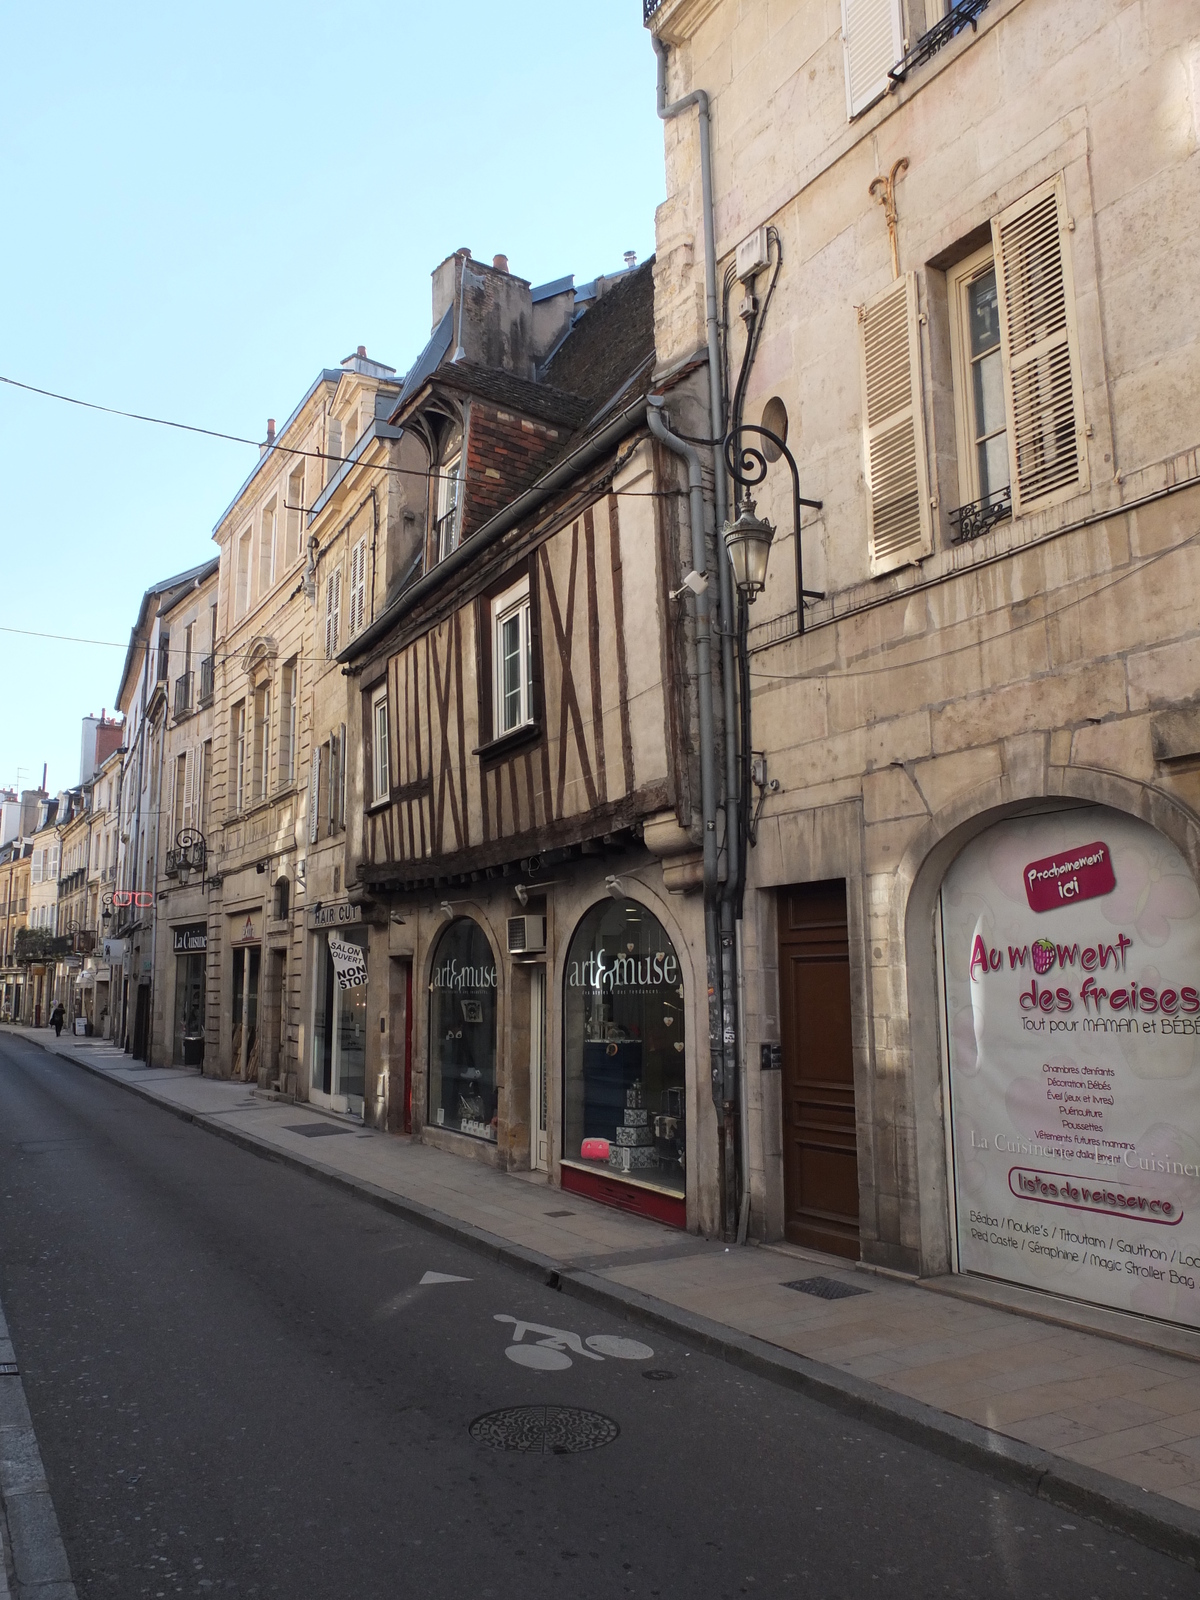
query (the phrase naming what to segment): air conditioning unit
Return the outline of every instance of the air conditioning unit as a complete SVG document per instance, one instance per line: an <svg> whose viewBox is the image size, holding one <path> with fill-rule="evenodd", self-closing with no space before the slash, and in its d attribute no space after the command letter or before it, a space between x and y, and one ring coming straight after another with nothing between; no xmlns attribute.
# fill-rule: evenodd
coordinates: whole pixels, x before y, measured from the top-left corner
<svg viewBox="0 0 1200 1600"><path fill-rule="evenodd" d="M508 955L513 956L544 952L546 948L546 920L544 916L530 915L524 915L508 918L507 923L507 937Z"/></svg>

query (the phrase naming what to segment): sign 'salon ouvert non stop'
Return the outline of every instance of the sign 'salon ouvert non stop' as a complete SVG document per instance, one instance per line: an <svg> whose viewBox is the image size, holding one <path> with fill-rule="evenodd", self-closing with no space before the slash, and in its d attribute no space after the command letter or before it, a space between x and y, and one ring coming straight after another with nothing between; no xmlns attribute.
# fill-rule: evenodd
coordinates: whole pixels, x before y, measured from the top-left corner
<svg viewBox="0 0 1200 1600"><path fill-rule="evenodd" d="M1184 859L1163 835L1135 818L1091 805L998 823L969 844L946 875L941 907L958 1254L960 1269L1200 1328L1200 896Z"/></svg>

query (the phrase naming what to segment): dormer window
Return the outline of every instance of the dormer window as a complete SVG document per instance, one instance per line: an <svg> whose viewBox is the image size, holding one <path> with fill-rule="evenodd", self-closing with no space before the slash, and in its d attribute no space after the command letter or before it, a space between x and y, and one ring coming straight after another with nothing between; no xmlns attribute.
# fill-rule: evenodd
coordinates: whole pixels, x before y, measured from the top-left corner
<svg viewBox="0 0 1200 1600"><path fill-rule="evenodd" d="M436 562L443 561L458 545L462 457L460 449L439 466L436 487L436 507L434 533Z"/></svg>

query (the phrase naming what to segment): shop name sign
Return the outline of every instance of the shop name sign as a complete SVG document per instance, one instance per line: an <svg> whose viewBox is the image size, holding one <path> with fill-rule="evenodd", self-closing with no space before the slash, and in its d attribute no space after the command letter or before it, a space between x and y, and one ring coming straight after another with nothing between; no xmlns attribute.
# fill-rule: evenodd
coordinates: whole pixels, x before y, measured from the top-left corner
<svg viewBox="0 0 1200 1600"><path fill-rule="evenodd" d="M311 929L318 929L357 924L363 921L362 907L360 905L341 902L312 908L309 915L309 925Z"/></svg>
<svg viewBox="0 0 1200 1600"><path fill-rule="evenodd" d="M495 989L497 985L497 972L495 966L460 964L456 958L450 958L433 970L430 986L432 990L449 990L454 991Z"/></svg>
<svg viewBox="0 0 1200 1600"><path fill-rule="evenodd" d="M202 924L172 929L173 949L174 953L184 953L207 952L207 926Z"/></svg>
<svg viewBox="0 0 1200 1600"><path fill-rule="evenodd" d="M612 955L600 950L582 961L570 962L566 980L569 987L591 990L626 990L664 988L676 989L680 982L678 961L673 953L659 952L652 955Z"/></svg>

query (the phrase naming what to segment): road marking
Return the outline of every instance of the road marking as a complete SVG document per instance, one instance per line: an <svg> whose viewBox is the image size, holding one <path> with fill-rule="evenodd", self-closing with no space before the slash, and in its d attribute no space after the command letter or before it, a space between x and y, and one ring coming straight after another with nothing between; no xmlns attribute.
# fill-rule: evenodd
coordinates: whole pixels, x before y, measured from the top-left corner
<svg viewBox="0 0 1200 1600"><path fill-rule="evenodd" d="M534 1370L562 1370L573 1365L572 1354L595 1361L611 1359L640 1361L650 1359L654 1353L652 1348L638 1341L615 1335L599 1334L588 1336L586 1341L572 1331L522 1321L510 1315L495 1314L494 1321L512 1324L511 1342L504 1353L515 1363ZM538 1336L529 1345L524 1342L526 1335Z"/></svg>
<svg viewBox="0 0 1200 1600"><path fill-rule="evenodd" d="M427 1271L420 1281L420 1286L472 1282L470 1278L431 1271Z"/></svg>

